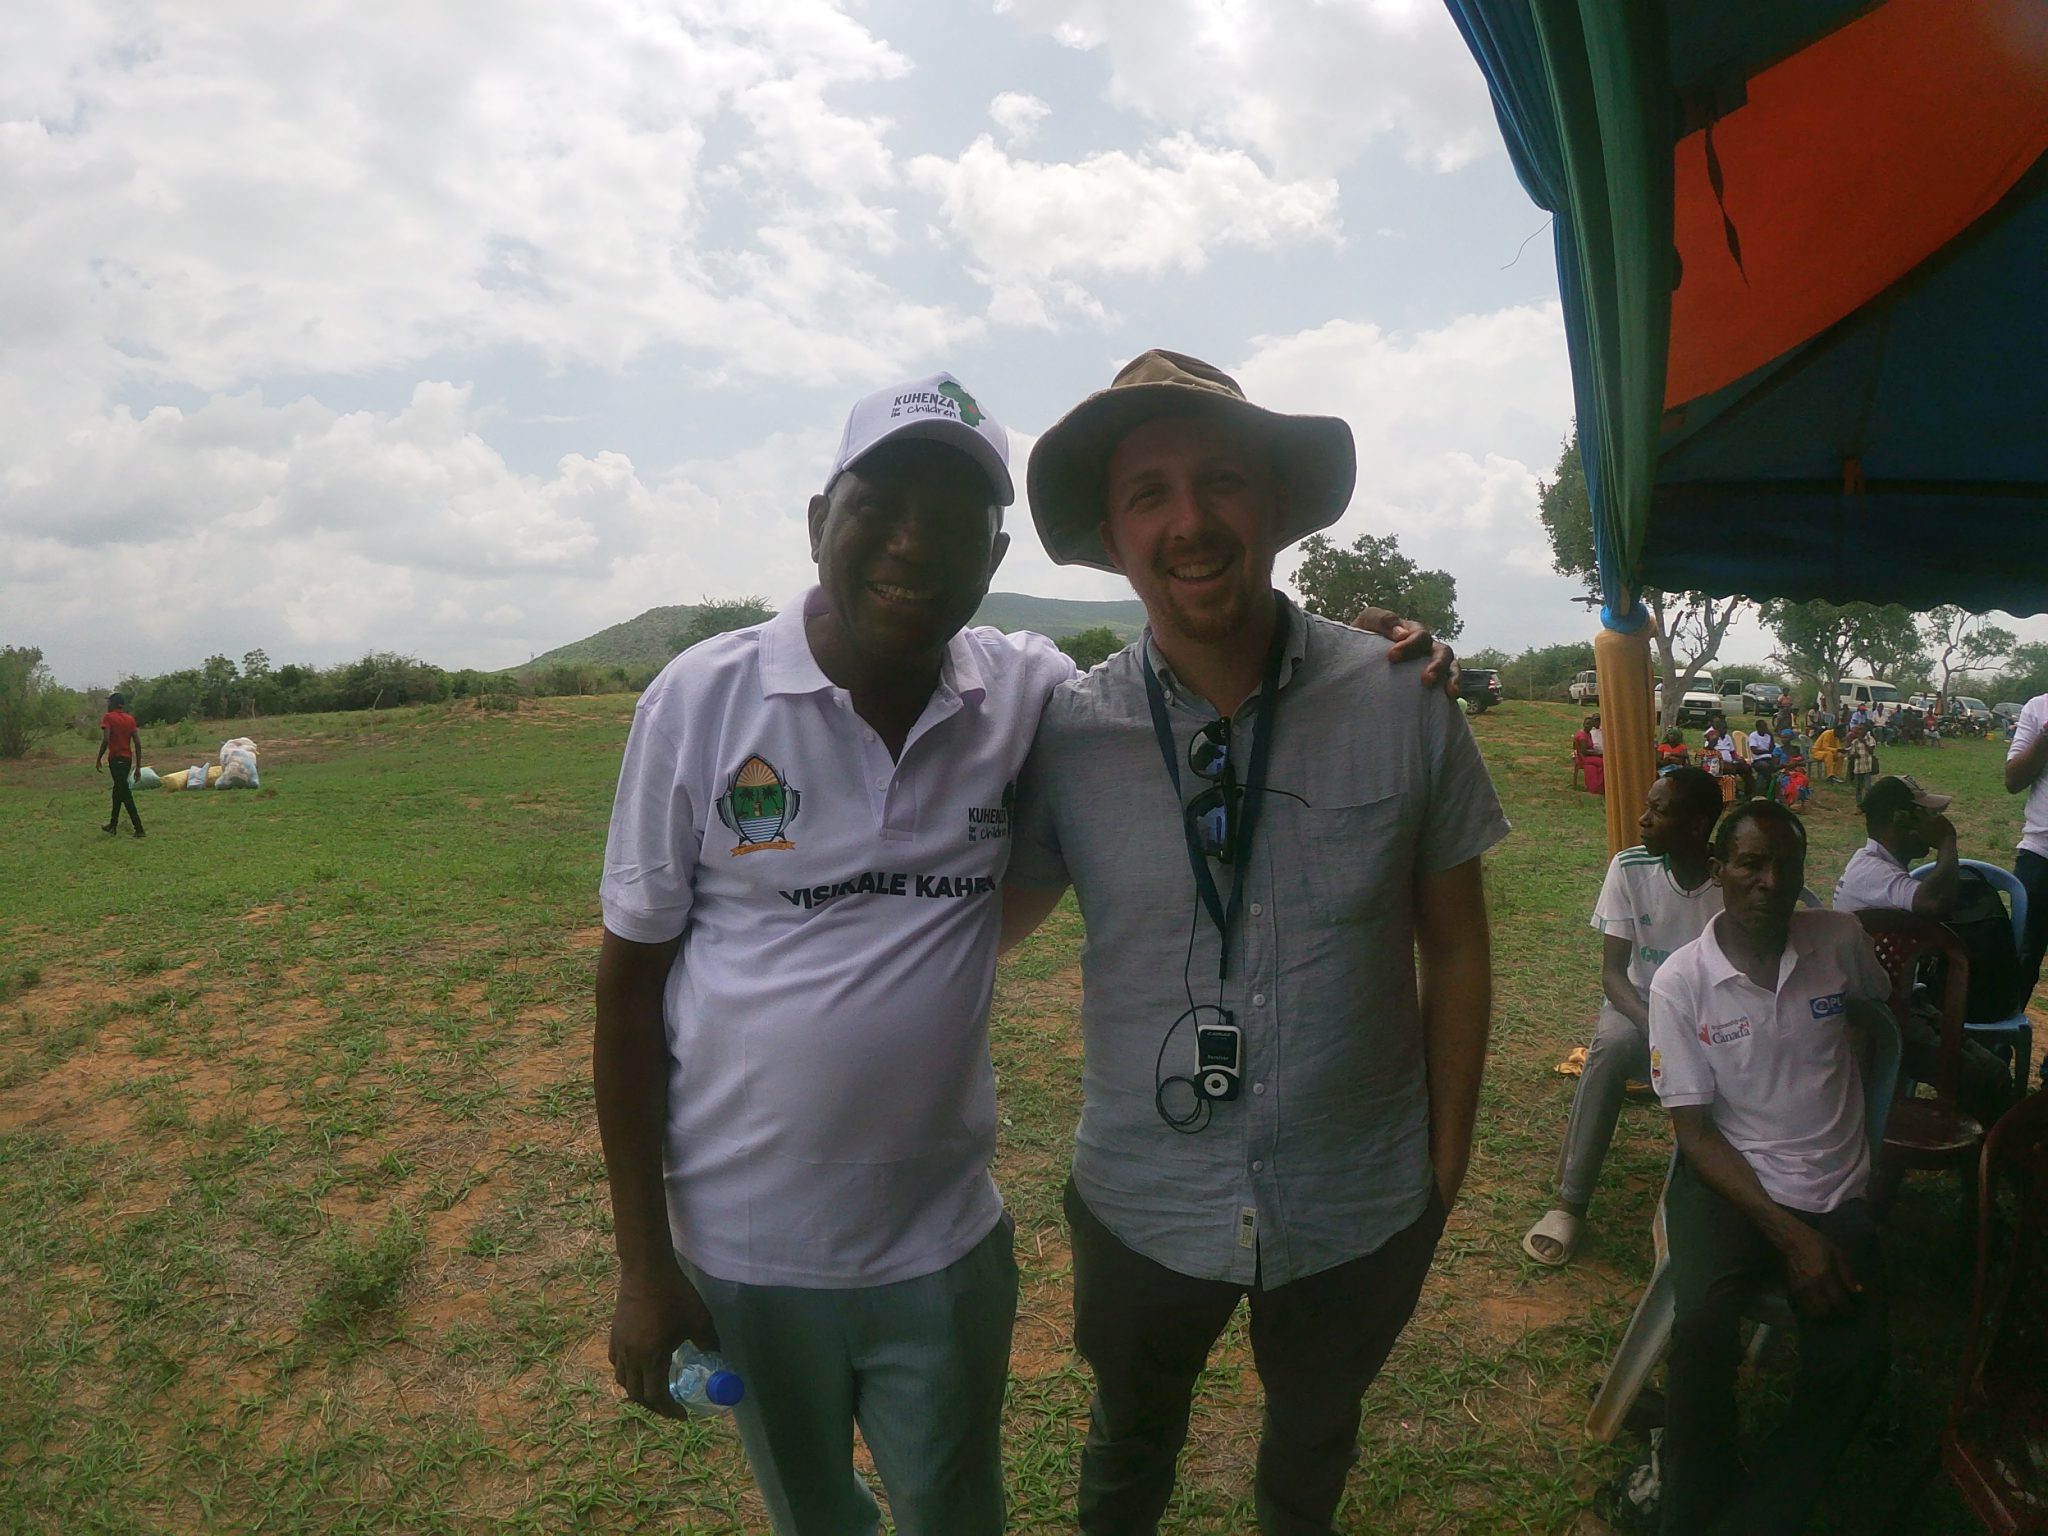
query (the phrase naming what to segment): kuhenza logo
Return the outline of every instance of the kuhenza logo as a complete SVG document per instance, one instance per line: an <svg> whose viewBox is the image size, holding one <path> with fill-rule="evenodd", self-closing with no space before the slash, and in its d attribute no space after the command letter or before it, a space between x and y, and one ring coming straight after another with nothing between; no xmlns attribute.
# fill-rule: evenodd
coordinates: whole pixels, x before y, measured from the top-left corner
<svg viewBox="0 0 2048 1536"><path fill-rule="evenodd" d="M907 392L893 397L889 414L891 418L920 415L938 415L955 417L970 427L979 427L986 418L978 404L968 392L956 383L941 384L936 390Z"/></svg>
<svg viewBox="0 0 2048 1536"><path fill-rule="evenodd" d="M1845 1009L1845 993L1838 992L1812 999L1810 1004L1812 1015L1816 1020L1823 1019L1842 1014Z"/></svg>
<svg viewBox="0 0 2048 1536"><path fill-rule="evenodd" d="M1013 781L1004 787L999 805L994 807L969 807L967 811L967 839L970 843L1007 838L1011 833L1014 809L1015 785Z"/></svg>
<svg viewBox="0 0 2048 1536"><path fill-rule="evenodd" d="M1711 1046L1725 1045L1750 1037L1752 1032L1750 1021L1746 1017L1735 1020L1703 1023L1698 1030L1698 1037L1702 1043Z"/></svg>

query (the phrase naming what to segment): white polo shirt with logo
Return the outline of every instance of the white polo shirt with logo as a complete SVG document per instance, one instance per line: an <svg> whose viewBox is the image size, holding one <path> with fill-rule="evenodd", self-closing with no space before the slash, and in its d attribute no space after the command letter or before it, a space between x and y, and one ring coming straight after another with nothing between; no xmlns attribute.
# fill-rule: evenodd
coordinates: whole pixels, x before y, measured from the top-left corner
<svg viewBox="0 0 2048 1536"><path fill-rule="evenodd" d="M1749 1163L1766 1193L1779 1204L1806 1212L1828 1211L1865 1193L1871 1168L1861 1075L1845 1009L1849 1000L1885 1001L1891 982L1859 920L1847 913L1803 909L1794 913L1774 991L1755 985L1729 961L1718 940L1727 916L1716 916L1697 940L1666 959L1651 986L1649 1010L1653 1085L1666 1108L1711 1105L1714 1126Z"/></svg>
<svg viewBox="0 0 2048 1536"><path fill-rule="evenodd" d="M2024 805L2022 834L2017 848L2048 859L2048 772L2044 772L2030 785ZM2022 707L2008 752L2008 761L2028 751L2048 726L2048 694L2039 694L2027 701Z"/></svg>
<svg viewBox="0 0 2048 1536"><path fill-rule="evenodd" d="M816 588L766 624L710 639L673 660L641 698L626 748L600 890L607 929L637 943L683 939L664 994L671 1067L664 1163L671 1232L679 1252L711 1276L741 1283L829 1288L885 1284L942 1270L987 1235L1002 1211L990 1174L996 1124L987 1028L1015 782L1049 695L1075 668L1045 637L970 628L950 641L938 685L897 760L818 667L806 638L804 616L823 602Z"/></svg>
<svg viewBox="0 0 2048 1536"><path fill-rule="evenodd" d="M1647 1000L1655 973L1669 956L1698 937L1709 920L1722 909L1721 887L1709 877L1690 892L1680 887L1670 872L1668 860L1639 845L1616 854L1610 863L1591 923L1604 935L1623 937L1632 945L1627 973L1639 996Z"/></svg>

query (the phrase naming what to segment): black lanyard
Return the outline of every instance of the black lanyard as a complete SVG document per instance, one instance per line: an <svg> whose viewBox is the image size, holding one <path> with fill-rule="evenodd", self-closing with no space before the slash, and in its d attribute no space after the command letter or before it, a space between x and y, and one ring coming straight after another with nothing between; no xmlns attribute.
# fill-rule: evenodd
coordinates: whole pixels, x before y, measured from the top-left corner
<svg viewBox="0 0 2048 1536"><path fill-rule="evenodd" d="M1292 606L1284 595L1275 592L1274 628L1264 663L1256 731L1246 777L1239 786L1239 805L1225 810L1232 819L1233 880L1226 907L1182 806L1181 825L1185 846L1199 896L1219 934L1219 980L1226 979L1229 933L1241 909L1246 854L1250 847L1264 784L1272 737L1280 671L1292 619ZM1148 645L1143 652L1143 673L1155 734L1172 786L1176 805L1181 803L1179 752L1160 683L1151 662Z"/></svg>

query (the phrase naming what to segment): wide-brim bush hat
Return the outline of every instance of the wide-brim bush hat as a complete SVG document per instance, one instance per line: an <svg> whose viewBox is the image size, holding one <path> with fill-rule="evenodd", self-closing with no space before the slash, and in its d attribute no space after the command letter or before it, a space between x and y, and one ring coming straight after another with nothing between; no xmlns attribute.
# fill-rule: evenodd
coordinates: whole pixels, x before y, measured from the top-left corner
<svg viewBox="0 0 2048 1536"><path fill-rule="evenodd" d="M1028 459L1027 488L1032 514L1045 549L1054 562L1114 571L1098 535L1104 516L1103 482L1108 460L1125 436L1150 420L1183 415L1212 415L1246 424L1269 445L1273 462L1289 493L1282 547L1332 525L1348 507L1356 477L1355 447L1350 426L1336 417L1284 414L1250 403L1236 380L1207 362L1182 354L1155 348L1124 365L1107 389L1091 394L1038 439Z"/></svg>

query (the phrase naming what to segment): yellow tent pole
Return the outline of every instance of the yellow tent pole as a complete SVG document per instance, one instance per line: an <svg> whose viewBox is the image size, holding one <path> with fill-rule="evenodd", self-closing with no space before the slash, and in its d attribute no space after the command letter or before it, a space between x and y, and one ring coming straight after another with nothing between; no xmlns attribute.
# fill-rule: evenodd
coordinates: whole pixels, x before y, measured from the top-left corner
<svg viewBox="0 0 2048 1536"><path fill-rule="evenodd" d="M1602 725L1607 829L1610 856L1641 841L1637 822L1656 771L1654 689L1648 625L1631 634L1603 627L1594 642Z"/></svg>

